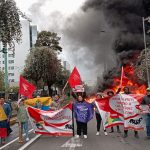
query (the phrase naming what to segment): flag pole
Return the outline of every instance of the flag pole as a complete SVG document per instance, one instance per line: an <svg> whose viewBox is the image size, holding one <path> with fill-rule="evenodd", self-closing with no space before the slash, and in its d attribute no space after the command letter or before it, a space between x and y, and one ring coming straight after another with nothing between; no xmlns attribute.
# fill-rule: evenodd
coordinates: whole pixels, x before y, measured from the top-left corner
<svg viewBox="0 0 150 150"><path fill-rule="evenodd" d="M123 67L122 65L121 73L120 86L121 87L122 87L122 83L123 73Z"/></svg>
<svg viewBox="0 0 150 150"><path fill-rule="evenodd" d="M72 124L73 136L75 136L74 127L74 112L73 105L73 101L72 103Z"/></svg>
<svg viewBox="0 0 150 150"><path fill-rule="evenodd" d="M68 84L68 81L67 81L62 91L64 94L64 91L66 88Z"/></svg>

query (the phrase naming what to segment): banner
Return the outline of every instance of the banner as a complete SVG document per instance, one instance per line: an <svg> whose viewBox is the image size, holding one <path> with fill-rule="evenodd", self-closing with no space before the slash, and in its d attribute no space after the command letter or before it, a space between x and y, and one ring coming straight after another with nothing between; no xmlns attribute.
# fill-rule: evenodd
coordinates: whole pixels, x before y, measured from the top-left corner
<svg viewBox="0 0 150 150"><path fill-rule="evenodd" d="M144 95L130 94L129 95L123 94L119 94L112 97L103 98L103 99L96 100L96 105L102 117L104 127L106 128L117 125L121 124L125 126L123 127L126 129L143 130L145 127L145 121L144 117L140 114L139 115L139 110L135 107L140 104Z"/></svg>
<svg viewBox="0 0 150 150"><path fill-rule="evenodd" d="M27 108L31 123L35 132L36 133L46 135L63 136L72 136L73 134L72 117L72 104L70 103L63 108L57 111L45 111L31 107L29 107Z"/></svg>

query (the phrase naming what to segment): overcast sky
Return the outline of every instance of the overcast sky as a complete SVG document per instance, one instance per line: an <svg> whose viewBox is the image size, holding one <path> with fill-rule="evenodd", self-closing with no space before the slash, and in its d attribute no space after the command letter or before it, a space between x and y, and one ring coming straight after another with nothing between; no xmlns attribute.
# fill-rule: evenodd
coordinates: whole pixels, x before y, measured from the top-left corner
<svg viewBox="0 0 150 150"><path fill-rule="evenodd" d="M89 80L88 83L93 81L97 79L96 77L102 73L103 71L103 65L101 71L99 70L101 65L96 68L92 67L94 66L92 62L93 62L94 58L90 57L90 53L87 55L83 53L86 53L84 47L79 47L80 51L78 52L77 47L76 45L74 49L72 44L70 47L70 43L73 43L72 41L70 42L71 39L65 37L67 36L64 34L68 32L65 28L66 24L66 22L74 16L74 18L80 19L81 23L82 21L82 17L87 24L86 26L88 26L88 16L83 16L84 15L81 9L81 8L86 0L15 0L17 4L21 11L26 13L26 15L30 17L32 21L32 23L38 26L38 30L48 30L59 33L59 34L62 38L61 41L61 45L63 48L63 52L61 57L65 60L69 61L71 65L71 67L76 66L79 70L83 79L85 80ZM93 18L94 14L92 11L89 17L94 19L91 22L91 24L97 20ZM85 64L81 62L84 59L88 59L89 61L88 60ZM70 34L71 33L76 32L75 30L73 31L69 31ZM85 25L84 23L83 30L85 30ZM81 32L78 34L81 34L82 30L78 32ZM74 43L78 44L75 40ZM76 24L76 20L74 19L74 20ZM72 58L75 57L78 56L77 58ZM86 57L82 58L84 56ZM81 15L81 20L80 18ZM82 27L82 22L81 25ZM83 55L80 54L82 53Z"/></svg>

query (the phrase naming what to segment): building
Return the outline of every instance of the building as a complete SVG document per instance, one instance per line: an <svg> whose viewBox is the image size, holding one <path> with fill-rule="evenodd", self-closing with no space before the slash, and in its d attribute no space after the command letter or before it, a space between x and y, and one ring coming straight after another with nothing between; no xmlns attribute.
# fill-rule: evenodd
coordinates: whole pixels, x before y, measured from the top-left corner
<svg viewBox="0 0 150 150"><path fill-rule="evenodd" d="M17 85L14 83L17 83L18 85L19 77L20 75L23 70L25 63L25 61L29 52L30 48L33 47L36 41L37 37L37 26L34 26L30 25L30 22L26 20L21 20L22 28L22 40L20 44L15 44L15 55L13 55L12 51L8 51L8 80L10 85ZM5 70L4 54L0 53L0 68L2 71L6 71ZM2 49L2 44L0 44L0 49Z"/></svg>
<svg viewBox="0 0 150 150"><path fill-rule="evenodd" d="M70 71L70 65L67 61L63 61L63 66L66 71Z"/></svg>

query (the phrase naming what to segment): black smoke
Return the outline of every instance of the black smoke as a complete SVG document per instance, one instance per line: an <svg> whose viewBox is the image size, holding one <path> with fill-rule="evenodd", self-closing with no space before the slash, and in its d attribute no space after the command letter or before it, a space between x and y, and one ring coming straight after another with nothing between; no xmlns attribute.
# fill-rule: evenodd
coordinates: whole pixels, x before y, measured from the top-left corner
<svg viewBox="0 0 150 150"><path fill-rule="evenodd" d="M96 11L102 11L104 14L106 21L111 27L112 28L117 30L118 31L113 44L112 45L112 49L116 52L118 65L104 74L104 81L102 86L109 87L114 84L113 83L113 79L115 76L119 76L120 72L119 69L117 70L119 71L113 71L117 68L120 68L123 64L124 66L129 65L133 65L136 61L138 54L144 49L143 34L143 30L142 17L147 18L150 14L150 1L148 0L89 0L84 4L83 9L86 13L87 12L92 9ZM148 35L147 34L146 40L147 38L147 43L150 43L150 39ZM147 31L148 26L149 26L145 20L145 25Z"/></svg>

